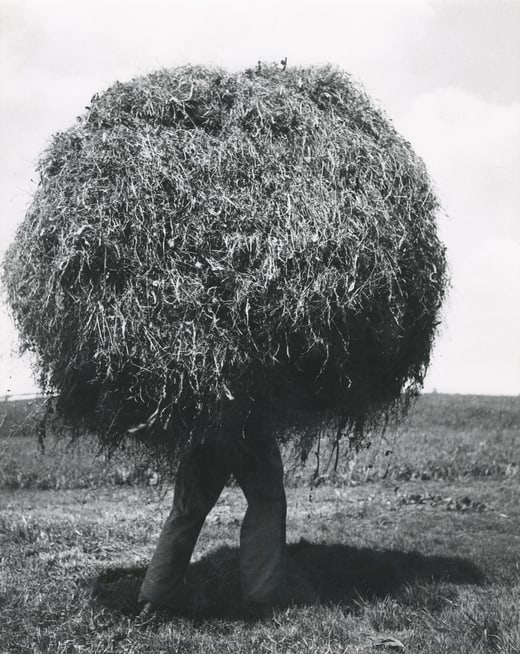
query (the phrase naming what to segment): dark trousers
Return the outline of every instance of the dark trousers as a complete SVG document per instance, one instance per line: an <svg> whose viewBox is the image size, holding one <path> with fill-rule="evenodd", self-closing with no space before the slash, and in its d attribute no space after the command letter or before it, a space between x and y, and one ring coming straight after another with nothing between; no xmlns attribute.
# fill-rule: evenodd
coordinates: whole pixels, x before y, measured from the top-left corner
<svg viewBox="0 0 520 654"><path fill-rule="evenodd" d="M249 428L236 445L226 447L219 443L201 445L189 452L181 464L177 476L172 510L163 527L153 556L140 591L139 601L166 607L174 605L198 537L206 517L217 501L228 479L233 475L244 493L248 504L240 535L240 565L242 592L245 600L254 603L275 603L281 600L286 580L286 500L283 482L283 466L279 448L275 440L258 429Z"/></svg>

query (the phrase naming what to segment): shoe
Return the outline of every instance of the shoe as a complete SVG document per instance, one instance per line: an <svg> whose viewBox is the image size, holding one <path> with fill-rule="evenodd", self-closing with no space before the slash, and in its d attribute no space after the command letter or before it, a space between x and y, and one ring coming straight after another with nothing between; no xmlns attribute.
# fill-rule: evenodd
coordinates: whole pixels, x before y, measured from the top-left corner
<svg viewBox="0 0 520 654"><path fill-rule="evenodd" d="M138 616L140 620L146 620L152 617L152 616L155 612L155 606L150 602L146 602L140 612Z"/></svg>

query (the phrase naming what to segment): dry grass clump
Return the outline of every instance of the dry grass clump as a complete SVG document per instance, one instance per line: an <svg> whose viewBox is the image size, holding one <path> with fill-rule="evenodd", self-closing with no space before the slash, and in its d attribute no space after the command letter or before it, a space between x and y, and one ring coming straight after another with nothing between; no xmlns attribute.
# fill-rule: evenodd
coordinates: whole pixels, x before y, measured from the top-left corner
<svg viewBox="0 0 520 654"><path fill-rule="evenodd" d="M264 66L237 74L200 67L183 67L160 71L114 86L92 98L91 105L73 127L56 135L38 164L41 180L32 205L4 262L4 282L23 348L36 354L43 389L58 396L58 410L75 424L96 429L106 443L113 444L129 433L174 451L213 432L226 415L241 423L256 404L274 416L273 425L280 433L305 434L309 416L340 418L353 441L359 444L370 427L402 398L410 396L422 385L446 284L445 255L436 233L437 201L423 165L403 138L347 74L330 67L286 69Z"/></svg>

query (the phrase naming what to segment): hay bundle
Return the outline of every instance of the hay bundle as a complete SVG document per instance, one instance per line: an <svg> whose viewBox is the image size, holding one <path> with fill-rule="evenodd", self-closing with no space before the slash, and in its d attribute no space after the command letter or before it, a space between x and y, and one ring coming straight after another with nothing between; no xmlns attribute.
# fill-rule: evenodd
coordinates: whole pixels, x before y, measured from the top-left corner
<svg viewBox="0 0 520 654"><path fill-rule="evenodd" d="M308 415L342 418L346 431L357 444L380 417L422 385L446 284L444 250L437 238L435 220L438 204L423 165L385 117L345 73L330 67L286 70L265 66L238 74L196 66L165 70L113 86L91 100L91 106L72 128L56 135L39 163L40 187L4 263L4 282L23 348L36 353L43 389L58 396L59 411L77 425L93 428L111 445L129 433L176 451L188 442L207 437L227 412L244 417L257 402L274 415L280 433L304 434Z"/></svg>

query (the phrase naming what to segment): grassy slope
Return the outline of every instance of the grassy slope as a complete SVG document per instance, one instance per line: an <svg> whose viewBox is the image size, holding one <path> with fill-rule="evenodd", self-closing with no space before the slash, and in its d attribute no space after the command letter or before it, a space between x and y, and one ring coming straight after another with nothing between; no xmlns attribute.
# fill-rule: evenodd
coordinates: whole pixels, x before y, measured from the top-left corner
<svg viewBox="0 0 520 654"><path fill-rule="evenodd" d="M520 466L520 399L512 397L489 397L430 394L420 398L407 420L396 429L389 428L383 439L375 438L371 448L341 459L337 473L325 467L331 452L323 438L318 481L341 486L387 479L402 481L413 479L433 479L454 480L462 478L518 478ZM73 446L66 440L57 440L51 436L46 439L43 453L36 438L26 437L35 433L38 423L38 403L0 403L0 425L5 415L4 427L0 429L0 489L30 488L51 489L90 488L153 483L157 477L153 467L136 461L123 453L117 453L110 462L104 455L96 456L95 439L83 438ZM292 467L290 454L286 458L287 480L290 485L308 484L314 475L316 467L316 457L311 454L304 469Z"/></svg>
<svg viewBox="0 0 520 654"><path fill-rule="evenodd" d="M289 533L292 565L317 588L321 606L300 606L278 612L272 621L248 622L240 605L237 548L240 519L245 506L238 489L228 488L205 525L188 578L188 597L185 616L158 616L143 624L135 619L137 590L162 520L169 508L170 495L162 496L151 487L80 489L42 492L34 489L3 490L0 505L0 652L209 652L364 652L393 651L384 645L383 637L398 638L411 653L520 652L520 493L518 487L518 400L430 397L423 402L422 411L402 438L411 438L384 482L380 478L389 457L364 453L346 470L357 485L348 487L343 477L335 487L326 480L319 488L298 487L289 489Z"/></svg>

